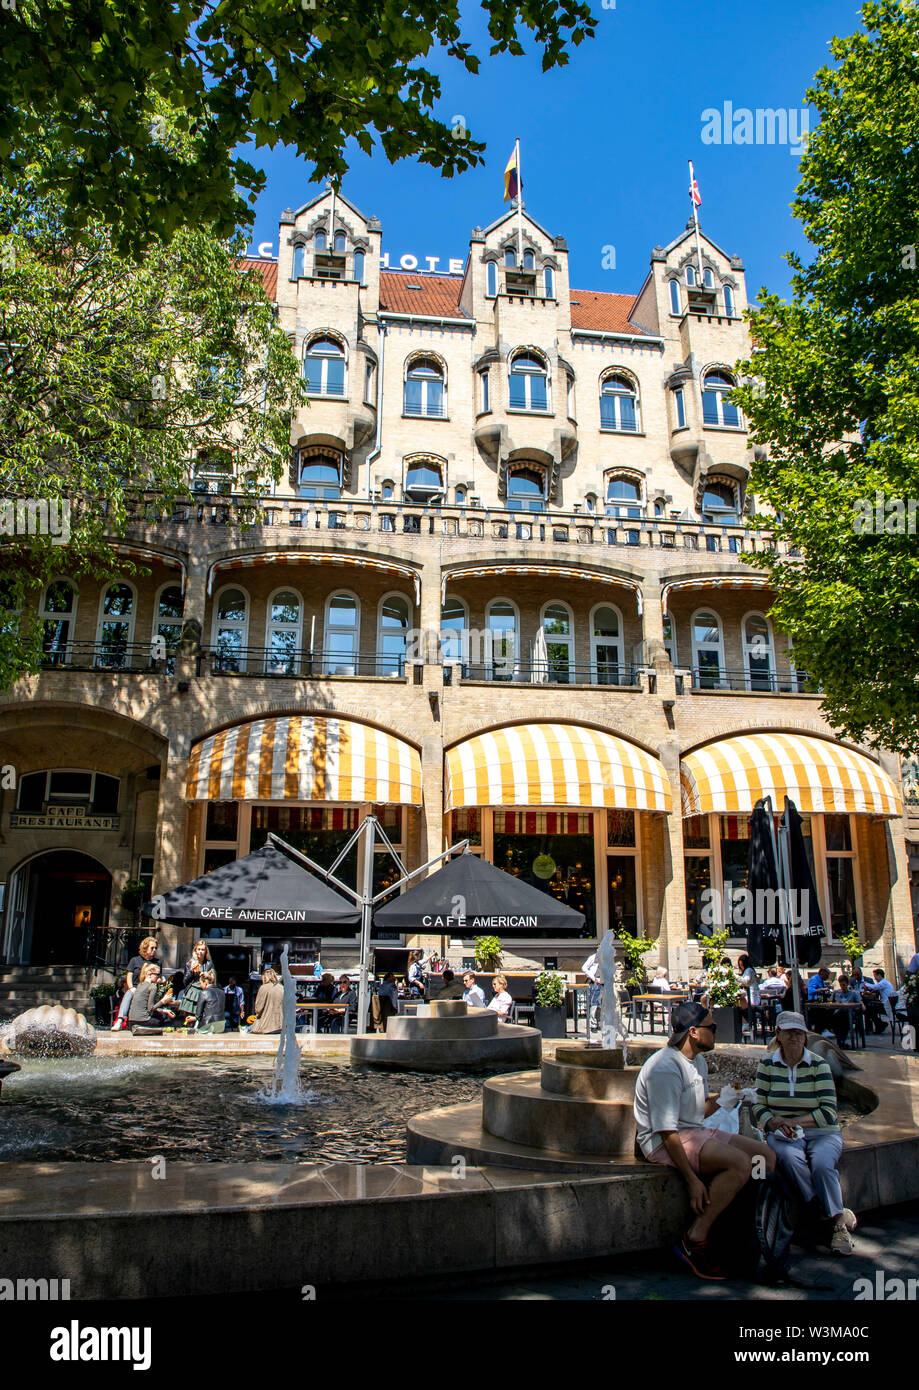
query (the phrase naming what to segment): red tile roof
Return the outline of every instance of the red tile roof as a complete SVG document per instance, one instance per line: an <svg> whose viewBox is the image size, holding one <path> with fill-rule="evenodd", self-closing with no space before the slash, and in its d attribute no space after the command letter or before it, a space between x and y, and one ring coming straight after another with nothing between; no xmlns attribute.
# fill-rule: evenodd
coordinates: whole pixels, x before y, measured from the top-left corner
<svg viewBox="0 0 919 1390"><path fill-rule="evenodd" d="M420 274L413 272L380 271L380 308L398 313L415 313L426 316L468 317L460 308L458 300L463 277L444 275ZM415 290L408 287L419 286Z"/></svg>
<svg viewBox="0 0 919 1390"><path fill-rule="evenodd" d="M278 269L278 261L253 258L241 258L239 262L240 269L244 271L251 270L255 271L262 279L267 296L272 303L276 301Z"/></svg>
<svg viewBox="0 0 919 1390"><path fill-rule="evenodd" d="M571 289L570 293L571 301L571 327L627 334L634 333L639 334L643 331L630 323L629 316L635 304L635 295Z"/></svg>

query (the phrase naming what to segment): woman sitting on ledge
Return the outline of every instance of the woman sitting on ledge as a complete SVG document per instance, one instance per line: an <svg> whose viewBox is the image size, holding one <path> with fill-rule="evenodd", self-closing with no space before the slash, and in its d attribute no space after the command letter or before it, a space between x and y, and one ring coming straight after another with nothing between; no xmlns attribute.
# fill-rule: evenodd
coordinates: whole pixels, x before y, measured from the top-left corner
<svg viewBox="0 0 919 1390"><path fill-rule="evenodd" d="M139 982L132 997L128 1016L128 1027L132 1029L137 1025L153 1027L159 1027L174 1020L175 1014L173 1010L167 1007L157 1007L157 998L160 975L160 965L148 963L141 968Z"/></svg>

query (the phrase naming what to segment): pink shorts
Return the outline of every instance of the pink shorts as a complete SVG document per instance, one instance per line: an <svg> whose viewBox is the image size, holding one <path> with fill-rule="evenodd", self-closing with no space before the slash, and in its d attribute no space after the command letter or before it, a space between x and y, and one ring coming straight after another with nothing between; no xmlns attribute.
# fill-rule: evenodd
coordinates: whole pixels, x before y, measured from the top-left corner
<svg viewBox="0 0 919 1390"><path fill-rule="evenodd" d="M696 1175L701 1177L700 1162L701 1151L708 1141L715 1138L726 1144L735 1144L741 1136L714 1129L702 1127L677 1131L678 1137L693 1171ZM676 1167L663 1144L661 1144L646 1157L648 1162Z"/></svg>

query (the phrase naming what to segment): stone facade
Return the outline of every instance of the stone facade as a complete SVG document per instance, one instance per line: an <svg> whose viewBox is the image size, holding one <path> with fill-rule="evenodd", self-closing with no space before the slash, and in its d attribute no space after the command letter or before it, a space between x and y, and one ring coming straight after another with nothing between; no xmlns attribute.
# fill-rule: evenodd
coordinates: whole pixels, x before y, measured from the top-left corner
<svg viewBox="0 0 919 1390"><path fill-rule="evenodd" d="M0 703L0 762L15 766L19 788L2 791L0 878L6 881L4 959L24 961L24 923L36 954L51 901L39 882L52 850L85 859L58 863L72 901L81 869L111 876L110 926L136 925L119 896L129 878L163 890L203 871L208 852L205 806L185 800L191 748L216 731L273 715L314 714L372 724L420 752L423 802L400 813L397 836L411 868L445 847L443 752L478 733L522 722L562 722L610 732L660 758L670 780L674 814L636 813L634 925L655 941L654 959L681 975L699 956L687 929L679 771L683 752L743 732L787 731L834 738L781 633L749 617L767 617L772 595L745 559L773 542L744 523L754 504L745 487L753 457L745 429L724 394L734 363L748 352L743 263L702 236L702 276L691 228L654 253L638 295L575 290L569 286L567 244L524 215L521 239L513 212L472 235L462 276L380 270L380 224L340 197L321 196L281 217L279 262L254 261L312 388L291 429L291 455L277 484L266 483L259 516L204 459L193 466L194 501L159 520L139 510L130 540L140 570L116 600L123 627L113 639L111 603L94 581L82 581L68 611L43 610L55 627L47 669L21 683ZM904 825L900 820L851 816L854 905L870 958L896 972L914 949ZM50 782L30 824L21 826L23 777L52 770L86 770L120 779L117 824L49 818ZM598 931L618 919L609 894L606 810L594 811L592 861L571 866L590 882ZM587 953L586 940L508 941L507 963L542 963L544 953L574 968ZM443 596L479 644L478 655L438 648ZM507 618L517 633L510 665L497 666L486 634ZM825 908L831 907L822 816L813 817ZM229 851L245 853L252 808L242 807ZM418 939L461 960L471 945L433 937ZM482 819L482 852L492 853L498 807ZM331 962L353 963L356 950L344 941L328 949ZM167 928L169 951L184 952L190 934ZM550 645L549 675L536 656L541 630ZM168 608L176 585L184 590L181 617ZM353 639L341 626L342 605L353 614ZM149 651L158 632L166 636L166 654ZM899 784L897 762L881 761Z"/></svg>

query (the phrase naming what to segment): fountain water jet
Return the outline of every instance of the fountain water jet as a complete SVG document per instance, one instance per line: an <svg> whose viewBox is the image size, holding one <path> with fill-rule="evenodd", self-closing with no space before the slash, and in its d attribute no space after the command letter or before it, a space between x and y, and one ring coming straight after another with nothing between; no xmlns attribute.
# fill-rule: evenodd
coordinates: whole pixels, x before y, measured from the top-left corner
<svg viewBox="0 0 919 1390"><path fill-rule="evenodd" d="M284 993L282 1017L282 1027L273 1078L259 1094L261 1103L282 1105L298 1104L309 1098L304 1092L299 1079L300 1052L296 1037L296 986L289 968L288 955L289 948L285 945L280 961Z"/></svg>
<svg viewBox="0 0 919 1390"><path fill-rule="evenodd" d="M618 1040L621 1044L623 1069L627 1064L627 1037L620 1014L615 985L615 958L614 933L608 929L602 938L598 951L598 961L603 981L600 1015L601 1025L601 1042L603 1049L613 1051Z"/></svg>

